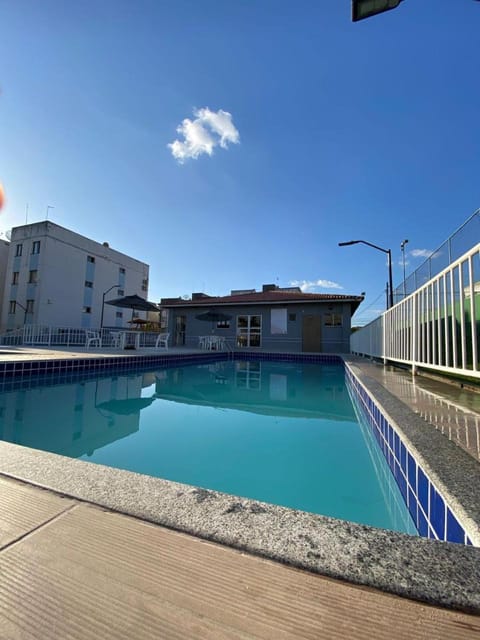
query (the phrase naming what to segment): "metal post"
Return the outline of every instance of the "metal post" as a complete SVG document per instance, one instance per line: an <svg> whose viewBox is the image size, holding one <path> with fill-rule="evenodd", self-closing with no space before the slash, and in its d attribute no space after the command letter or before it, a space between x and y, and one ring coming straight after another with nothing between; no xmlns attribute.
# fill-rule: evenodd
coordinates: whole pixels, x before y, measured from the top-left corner
<svg viewBox="0 0 480 640"><path fill-rule="evenodd" d="M104 311L105 297L112 289L116 288L120 288L120 284L116 284L114 285L113 285L103 293L102 300L101 316L100 323L100 330L104 329L103 328Z"/></svg>
<svg viewBox="0 0 480 640"><path fill-rule="evenodd" d="M404 299L406 296L406 281L405 260L405 246L409 241L410 240L406 239L404 240L403 240L400 246L402 252L403 258L403 287Z"/></svg>

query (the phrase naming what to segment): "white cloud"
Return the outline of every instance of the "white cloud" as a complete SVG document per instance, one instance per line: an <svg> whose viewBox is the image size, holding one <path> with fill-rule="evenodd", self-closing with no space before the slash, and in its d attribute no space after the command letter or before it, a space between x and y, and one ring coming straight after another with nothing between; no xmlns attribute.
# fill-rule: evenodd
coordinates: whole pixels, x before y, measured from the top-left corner
<svg viewBox="0 0 480 640"><path fill-rule="evenodd" d="M290 281L290 286L298 286L304 292L312 292L317 289L343 289L343 287L337 283L332 281L322 279L318 279L317 281L298 280Z"/></svg>
<svg viewBox="0 0 480 640"><path fill-rule="evenodd" d="M426 258L431 256L433 252L431 251L433 250L423 249L414 249L410 251L410 255L414 257L424 257Z"/></svg>
<svg viewBox="0 0 480 640"><path fill-rule="evenodd" d="M239 144L239 133L233 123L231 114L221 109L215 112L206 107L194 111L195 120L187 118L177 127L177 133L183 136L183 140L177 139L168 145L175 159L182 163L189 158L197 159L202 154L212 155L214 148L218 145L224 149L228 148L228 143Z"/></svg>

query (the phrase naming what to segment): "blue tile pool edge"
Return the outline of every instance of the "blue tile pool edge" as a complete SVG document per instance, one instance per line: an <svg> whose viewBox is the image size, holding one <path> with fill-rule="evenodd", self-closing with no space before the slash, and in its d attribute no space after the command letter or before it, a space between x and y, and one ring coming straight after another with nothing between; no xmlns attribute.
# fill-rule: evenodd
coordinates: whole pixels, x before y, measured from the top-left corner
<svg viewBox="0 0 480 640"><path fill-rule="evenodd" d="M431 539L473 546L474 532L469 533L467 526L463 525L461 517L442 494L420 463L414 449L396 426L394 422L385 415L380 404L356 376L346 361L345 364L346 377L367 422L389 467L420 536ZM476 546L480 545L480 541L476 541Z"/></svg>

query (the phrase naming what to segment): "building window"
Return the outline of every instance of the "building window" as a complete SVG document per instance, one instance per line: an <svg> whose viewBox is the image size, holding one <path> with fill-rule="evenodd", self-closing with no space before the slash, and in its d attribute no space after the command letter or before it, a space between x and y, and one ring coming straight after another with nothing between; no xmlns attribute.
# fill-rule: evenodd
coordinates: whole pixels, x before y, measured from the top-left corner
<svg viewBox="0 0 480 640"><path fill-rule="evenodd" d="M120 267L119 269L119 273L121 274L125 274L125 268Z"/></svg>
<svg viewBox="0 0 480 640"><path fill-rule="evenodd" d="M289 321L293 321L292 322L296 321L296 313L290 313L289 316Z"/></svg>
<svg viewBox="0 0 480 640"><path fill-rule="evenodd" d="M34 308L34 300L32 299L28 299L26 302L26 313L31 314L33 314Z"/></svg>
<svg viewBox="0 0 480 640"><path fill-rule="evenodd" d="M89 281L85 281L85 287L89 288L93 288L93 282Z"/></svg>
<svg viewBox="0 0 480 640"><path fill-rule="evenodd" d="M38 271L36 270L30 270L29 272L29 276L28 283L31 284L36 284L38 280Z"/></svg>
<svg viewBox="0 0 480 640"><path fill-rule="evenodd" d="M338 314L330 313L324 315L324 325L330 327L341 327L343 322L343 318L342 314Z"/></svg>
<svg viewBox="0 0 480 640"><path fill-rule="evenodd" d="M286 307L281 309L271 309L271 335L283 335L287 334L287 311Z"/></svg>
<svg viewBox="0 0 480 640"><path fill-rule="evenodd" d="M9 314L15 314L16 312L16 301L12 300L9 303Z"/></svg>
<svg viewBox="0 0 480 640"><path fill-rule="evenodd" d="M40 241L34 241L32 245L32 254L39 254L40 252Z"/></svg>
<svg viewBox="0 0 480 640"><path fill-rule="evenodd" d="M94 263L95 263L95 257L89 255L88 257L87 255L87 262Z"/></svg>
<svg viewBox="0 0 480 640"><path fill-rule="evenodd" d="M228 329L230 326L230 321L226 320L222 320L224 321L218 321L217 324L217 328L222 329Z"/></svg>
<svg viewBox="0 0 480 640"><path fill-rule="evenodd" d="M22 256L23 245L21 244L17 244L16 247L16 251L15 256L17 257Z"/></svg>
<svg viewBox="0 0 480 640"><path fill-rule="evenodd" d="M13 285L17 285L19 281L19 272L17 271L18 272L13 272L12 277L12 283Z"/></svg>
<svg viewBox="0 0 480 640"><path fill-rule="evenodd" d="M143 279L142 284L142 291L148 291L148 279Z"/></svg>
<svg viewBox="0 0 480 640"><path fill-rule="evenodd" d="M123 318L123 312L119 311L117 311L116 314L116 318L121 318L119 319Z"/></svg>
<svg viewBox="0 0 480 640"><path fill-rule="evenodd" d="M122 289L118 289L117 294L119 296L124 296L124 290Z"/></svg>
<svg viewBox="0 0 480 640"><path fill-rule="evenodd" d="M91 314L91 307L89 306L84 306L83 309L83 313L90 314Z"/></svg>
<svg viewBox="0 0 480 640"><path fill-rule="evenodd" d="M243 315L241 316L237 316L237 347L261 347L261 315Z"/></svg>

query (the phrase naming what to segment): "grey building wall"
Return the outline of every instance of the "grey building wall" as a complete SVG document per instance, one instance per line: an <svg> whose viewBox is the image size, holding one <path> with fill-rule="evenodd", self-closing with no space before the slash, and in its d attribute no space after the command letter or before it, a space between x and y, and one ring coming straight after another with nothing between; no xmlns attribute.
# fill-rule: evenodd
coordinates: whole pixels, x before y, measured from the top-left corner
<svg viewBox="0 0 480 640"><path fill-rule="evenodd" d="M230 345L236 349L237 315L260 315L262 319L261 324L261 348L243 348L247 351L267 351L298 352L302 351L303 328L303 320L306 315L320 316L321 320L321 352L328 353L346 353L350 352L351 310L351 303L341 301L327 301L311 303L254 304L244 305L220 305L214 306L215 310L232 316L229 328L217 328L216 323L198 320L194 317L207 311L210 307L200 306L169 308L168 329L170 336L169 344L174 345L182 344L183 337L176 334L177 317L186 316L184 343L186 347L198 347L198 336L213 334L225 337ZM280 335L271 333L271 309L287 308L287 334ZM331 327L325 326L325 315L332 314L342 314L342 327ZM291 314L295 314L295 319L290 319Z"/></svg>
<svg viewBox="0 0 480 640"><path fill-rule="evenodd" d="M148 289L149 266L109 247L48 221L13 228L12 233L6 275L1 324L3 330L16 328L28 324L71 327L85 327L99 328L101 318L103 293L118 283L106 296L106 301L123 295L137 294L147 297ZM104 304L104 326L127 327L132 311ZM33 301L33 313L26 313L20 305L27 307L27 300ZM29 275L32 270L37 270L36 283L29 283ZM15 315L9 312L10 301L16 301L17 309ZM35 241L40 243L38 254L33 252ZM18 284L13 283L13 272L18 272ZM21 256L17 248L21 244ZM121 318L117 317L117 312L122 314Z"/></svg>

